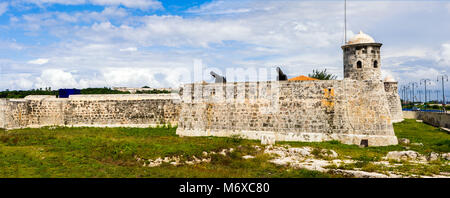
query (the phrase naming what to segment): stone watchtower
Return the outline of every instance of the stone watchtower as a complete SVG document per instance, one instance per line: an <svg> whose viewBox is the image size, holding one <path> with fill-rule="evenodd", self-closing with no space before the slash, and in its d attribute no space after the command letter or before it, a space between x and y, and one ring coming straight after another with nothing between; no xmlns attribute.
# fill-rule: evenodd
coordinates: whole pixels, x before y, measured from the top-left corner
<svg viewBox="0 0 450 198"><path fill-rule="evenodd" d="M376 43L374 39L370 36L360 31L361 32L349 40L346 44L342 46L343 51L344 71L344 78L348 78L356 80L376 80L381 81L380 60L380 49L382 45L381 43Z"/></svg>

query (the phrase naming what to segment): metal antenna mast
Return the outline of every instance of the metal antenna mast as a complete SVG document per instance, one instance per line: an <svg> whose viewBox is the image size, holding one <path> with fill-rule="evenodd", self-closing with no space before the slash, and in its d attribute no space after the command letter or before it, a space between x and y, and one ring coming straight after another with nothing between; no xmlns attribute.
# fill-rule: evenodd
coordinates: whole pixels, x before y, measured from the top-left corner
<svg viewBox="0 0 450 198"><path fill-rule="evenodd" d="M347 0L344 0L344 46L347 42L347 14L346 10L347 4Z"/></svg>

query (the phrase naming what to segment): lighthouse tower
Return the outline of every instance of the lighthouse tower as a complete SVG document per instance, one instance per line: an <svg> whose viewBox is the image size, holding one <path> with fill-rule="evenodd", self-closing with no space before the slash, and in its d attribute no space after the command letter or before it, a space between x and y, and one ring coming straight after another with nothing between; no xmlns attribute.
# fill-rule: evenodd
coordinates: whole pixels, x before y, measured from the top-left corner
<svg viewBox="0 0 450 198"><path fill-rule="evenodd" d="M344 71L344 78L367 81L365 80L377 81L381 81L380 58L380 49L382 45L381 43L377 43L372 37L360 31L357 35L350 39L346 44L342 46L343 51Z"/></svg>

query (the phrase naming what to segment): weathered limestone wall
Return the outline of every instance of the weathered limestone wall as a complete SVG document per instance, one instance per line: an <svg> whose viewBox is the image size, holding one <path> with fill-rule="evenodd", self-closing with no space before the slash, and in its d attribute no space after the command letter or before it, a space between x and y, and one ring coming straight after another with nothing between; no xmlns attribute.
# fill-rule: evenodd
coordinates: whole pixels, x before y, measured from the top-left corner
<svg viewBox="0 0 450 198"><path fill-rule="evenodd" d="M5 128L6 121L5 118L6 120L5 114L6 116L7 106L7 100L5 99L0 99L0 128Z"/></svg>
<svg viewBox="0 0 450 198"><path fill-rule="evenodd" d="M3 99L0 103L0 126L7 129L29 127L38 127L54 125L65 126L95 126L102 127L106 126L111 127L117 126L144 127L160 124L168 124L177 125L180 107L178 94L161 94L157 95L151 94L140 94L138 95L75 95L68 98L57 98L45 96L31 96L24 99Z"/></svg>
<svg viewBox="0 0 450 198"><path fill-rule="evenodd" d="M342 46L343 51L344 73L344 78L348 78L356 80L374 80L378 81L381 77L380 62L380 53L381 43L365 43L363 44L356 44L346 45ZM358 61L362 62L361 63L361 69L357 65Z"/></svg>
<svg viewBox="0 0 450 198"><path fill-rule="evenodd" d="M251 82L240 83L212 84L186 84L180 93L181 99L179 94L100 95L75 95L65 99L56 98L51 96L31 96L24 99L0 99L0 127L9 129L27 127L39 127L52 125L67 126L112 126L145 127L160 124L178 124L177 134L184 136L222 136L241 135L250 139L261 139L281 141L322 141L337 140L349 144L361 144L361 140L368 140L368 145L375 146L397 144L397 140L393 132L391 110L384 84L380 81L364 81L345 79L346 80L316 81Z"/></svg>
<svg viewBox="0 0 450 198"><path fill-rule="evenodd" d="M438 127L450 128L450 114L446 113L431 112L413 111L403 111L404 118L407 119L412 119L423 120L423 122L429 124L433 126Z"/></svg>
<svg viewBox="0 0 450 198"><path fill-rule="evenodd" d="M384 85L388 102L389 103L390 111L392 118L392 122L399 122L403 121L403 118L402 109L400 97L398 93L398 82L384 82Z"/></svg>
<svg viewBox="0 0 450 198"><path fill-rule="evenodd" d="M347 80L313 81L252 82L217 84L186 84L182 91L182 99L179 126L176 133L183 136L223 136L240 135L250 139L273 139L277 141L321 141L338 140L347 144L360 144L362 140L368 140L369 146L376 146L398 144L394 133L387 99L383 83L370 81Z"/></svg>

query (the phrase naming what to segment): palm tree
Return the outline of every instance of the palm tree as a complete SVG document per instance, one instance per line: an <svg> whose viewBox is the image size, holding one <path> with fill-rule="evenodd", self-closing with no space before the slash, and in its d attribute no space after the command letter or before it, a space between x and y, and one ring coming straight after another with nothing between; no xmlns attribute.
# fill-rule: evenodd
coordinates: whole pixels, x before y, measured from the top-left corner
<svg viewBox="0 0 450 198"><path fill-rule="evenodd" d="M317 70L313 70L313 73L312 74L308 74L309 77L314 78L321 80L334 80L338 77L336 75L332 74L328 74L326 69L322 71Z"/></svg>

